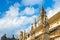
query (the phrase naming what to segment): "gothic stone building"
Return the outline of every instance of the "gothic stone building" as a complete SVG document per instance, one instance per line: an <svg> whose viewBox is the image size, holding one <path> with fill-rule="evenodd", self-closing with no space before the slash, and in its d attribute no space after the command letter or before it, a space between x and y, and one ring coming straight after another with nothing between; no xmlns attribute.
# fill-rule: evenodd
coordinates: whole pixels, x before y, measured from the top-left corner
<svg viewBox="0 0 60 40"><path fill-rule="evenodd" d="M1 40L17 40L14 36L13 34L13 37L11 38L6 37L6 34L4 34L1 38Z"/></svg>
<svg viewBox="0 0 60 40"><path fill-rule="evenodd" d="M38 18L38 24L37 22L38 26L36 24L36 18L35 20L31 27L31 29L30 33L28 33L20 32L20 35L19 40L60 40L60 12L56 13L55 15L48 19L47 14L46 16L46 12L43 7L42 7L40 15Z"/></svg>

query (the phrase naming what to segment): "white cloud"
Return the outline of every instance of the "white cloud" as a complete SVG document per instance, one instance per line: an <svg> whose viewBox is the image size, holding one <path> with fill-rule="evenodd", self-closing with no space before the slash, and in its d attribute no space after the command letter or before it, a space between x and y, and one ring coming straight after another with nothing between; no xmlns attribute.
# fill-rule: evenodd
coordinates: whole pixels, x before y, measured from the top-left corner
<svg viewBox="0 0 60 40"><path fill-rule="evenodd" d="M48 18L52 17L54 15L58 12L60 11L60 0L54 0L55 4L54 3L53 8L49 8L48 6L47 11Z"/></svg>
<svg viewBox="0 0 60 40"><path fill-rule="evenodd" d="M22 6L18 3L16 3L10 7L8 11L4 12L6 13L4 17L1 19L0 20L0 30L2 34L7 33L7 34L10 33L14 33L12 32L16 33L13 31L20 30L19 28L22 28L26 27L27 24L31 24L34 20L34 17L36 17L36 15L30 16L32 17L22 16L18 17L19 11L19 7ZM29 12L29 15L34 14L35 10L34 12L34 8L28 8L28 7L23 11L26 11L24 12L28 14ZM25 29L21 29L23 30ZM21 14L21 13L20 12L20 14Z"/></svg>
<svg viewBox="0 0 60 40"><path fill-rule="evenodd" d="M8 32L11 33L12 32L12 35L14 33L15 35L17 35L15 32L17 32L16 30L20 31L21 29L22 31L26 29L25 27L26 27L27 24L30 24L33 23L34 19L35 16L32 16L32 17L21 16L20 18L17 19L16 18L12 20L11 19L6 19L7 18L0 20L0 31L2 31L3 34L8 33ZM11 31L15 30L14 32ZM26 28L29 29L29 28ZM19 29L19 28L21 28ZM18 28L18 29L17 28ZM25 29L24 29L25 28ZM10 32L9 32L10 31Z"/></svg>
<svg viewBox="0 0 60 40"><path fill-rule="evenodd" d="M34 21L34 17L36 16L29 17L23 16L18 17L20 18L15 17L17 18L12 19L12 16L11 18L7 17L5 17L2 19L0 19L0 30L3 29L7 28L8 29L12 28L10 27L14 28L15 27L27 25L28 23L32 23ZM3 27L3 28L2 29L2 27Z"/></svg>
<svg viewBox="0 0 60 40"><path fill-rule="evenodd" d="M22 4L25 5L32 5L39 4L40 5L41 4L43 0L22 0Z"/></svg>
<svg viewBox="0 0 60 40"><path fill-rule="evenodd" d="M15 18L13 17L17 17L19 12L18 13L20 5L19 3L16 3L10 7L8 11L6 11L6 15L4 16L11 18L9 17Z"/></svg>
<svg viewBox="0 0 60 40"><path fill-rule="evenodd" d="M24 11L22 11L20 15L24 15L24 14L28 15L32 15L35 14L36 9L35 9L32 7L26 7Z"/></svg>
<svg viewBox="0 0 60 40"><path fill-rule="evenodd" d="M6 16L5 14L4 18L0 19L0 30L3 26L3 28L8 28L12 26L13 26L14 23L16 27L17 23L15 22L17 22L17 18L16 17L18 16L18 12L20 4L18 3L16 3L10 7L8 11L6 11Z"/></svg>

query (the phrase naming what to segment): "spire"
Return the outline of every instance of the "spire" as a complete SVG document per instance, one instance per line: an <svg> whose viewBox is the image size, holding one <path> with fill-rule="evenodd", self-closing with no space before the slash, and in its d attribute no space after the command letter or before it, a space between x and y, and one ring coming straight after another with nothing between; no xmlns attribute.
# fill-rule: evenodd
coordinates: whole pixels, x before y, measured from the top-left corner
<svg viewBox="0 0 60 40"><path fill-rule="evenodd" d="M33 29L33 24L31 24L31 32Z"/></svg>
<svg viewBox="0 0 60 40"><path fill-rule="evenodd" d="M20 31L20 39L18 40L23 40L23 31Z"/></svg>
<svg viewBox="0 0 60 40"><path fill-rule="evenodd" d="M43 24L44 19L45 21L46 11L44 9L43 5L41 8L40 17L41 23Z"/></svg>
<svg viewBox="0 0 60 40"><path fill-rule="evenodd" d="M48 17L47 19L46 10L45 12L43 5L41 11L40 15L41 19L40 17L41 21L41 23L45 25L45 27L48 23L47 22Z"/></svg>
<svg viewBox="0 0 60 40"><path fill-rule="evenodd" d="M14 39L14 37L15 39L14 34L12 38Z"/></svg>
<svg viewBox="0 0 60 40"><path fill-rule="evenodd" d="M40 14L38 21L39 19L39 25L44 23L45 19L47 19L46 11L45 10L43 6L42 4Z"/></svg>
<svg viewBox="0 0 60 40"><path fill-rule="evenodd" d="M41 7L41 11L40 15L43 16L44 16L45 13L46 15L46 11L45 11L43 6Z"/></svg>
<svg viewBox="0 0 60 40"><path fill-rule="evenodd" d="M47 11L44 10L44 2L42 2L41 7L41 12L40 10L41 13L39 14L45 14L43 13Z"/></svg>
<svg viewBox="0 0 60 40"><path fill-rule="evenodd" d="M36 18L33 19L35 19L33 24L34 26L34 30L36 27Z"/></svg>
<svg viewBox="0 0 60 40"><path fill-rule="evenodd" d="M31 28L30 35L31 37L33 30L33 24L31 24Z"/></svg>

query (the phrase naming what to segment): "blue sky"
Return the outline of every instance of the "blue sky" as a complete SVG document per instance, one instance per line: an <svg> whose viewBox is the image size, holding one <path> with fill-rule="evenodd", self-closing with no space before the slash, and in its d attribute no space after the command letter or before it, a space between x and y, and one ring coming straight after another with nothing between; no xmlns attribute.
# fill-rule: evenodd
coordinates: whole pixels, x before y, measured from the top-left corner
<svg viewBox="0 0 60 40"><path fill-rule="evenodd" d="M25 30L29 31L32 23L34 22L34 21L35 16L37 21L38 19L39 14L40 15L41 6L43 2L44 9L46 10L46 11L48 18L52 17L54 15L58 12L60 11L60 4L59 6L60 0L0 0L0 36L1 36L6 33L8 37L12 36L14 34L17 38L18 36L16 35L19 35L19 32Z"/></svg>

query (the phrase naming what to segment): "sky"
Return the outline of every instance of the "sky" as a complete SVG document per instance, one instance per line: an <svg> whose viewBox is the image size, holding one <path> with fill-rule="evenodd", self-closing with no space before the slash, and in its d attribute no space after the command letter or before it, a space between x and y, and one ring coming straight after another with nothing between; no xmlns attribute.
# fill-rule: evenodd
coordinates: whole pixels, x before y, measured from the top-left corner
<svg viewBox="0 0 60 40"><path fill-rule="evenodd" d="M46 15L47 13L48 18L50 18L58 12L60 11L60 0L0 0L0 37L5 34L7 34L7 37L12 37L13 33L15 36L15 37L19 37L19 35L20 31L21 31L25 30L30 31L30 30L31 25L34 21L35 16L37 21L38 19L39 14L40 16L40 12L42 4L43 4L44 9L46 10Z"/></svg>

